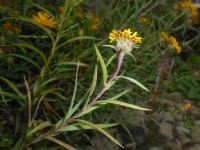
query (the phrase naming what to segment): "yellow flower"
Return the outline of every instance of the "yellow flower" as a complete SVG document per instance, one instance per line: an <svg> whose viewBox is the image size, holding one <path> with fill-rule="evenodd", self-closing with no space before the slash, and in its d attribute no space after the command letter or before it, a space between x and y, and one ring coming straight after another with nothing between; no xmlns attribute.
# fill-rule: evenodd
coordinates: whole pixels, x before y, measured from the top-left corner
<svg viewBox="0 0 200 150"><path fill-rule="evenodd" d="M84 35L84 31L81 27L81 29L79 29L79 36L83 36Z"/></svg>
<svg viewBox="0 0 200 150"><path fill-rule="evenodd" d="M21 28L17 27L14 28L14 29L16 33L21 33L22 32Z"/></svg>
<svg viewBox="0 0 200 150"><path fill-rule="evenodd" d="M100 22L100 18L98 16L94 16L94 14L91 19L92 19L92 22L90 26L92 28L90 29L97 30Z"/></svg>
<svg viewBox="0 0 200 150"><path fill-rule="evenodd" d="M11 31L13 28L12 24L9 22L7 22L3 24L4 29L7 31Z"/></svg>
<svg viewBox="0 0 200 150"><path fill-rule="evenodd" d="M116 42L116 43L115 47L114 47L117 52L119 52L130 53L133 48L138 48L138 43L141 43L142 37L139 36L137 32L135 32L133 33L130 29L130 28L126 29L122 30L124 31L112 30L112 31L109 35L110 43L115 42Z"/></svg>
<svg viewBox="0 0 200 150"><path fill-rule="evenodd" d="M12 16L19 16L20 15L20 11L16 10L14 10L11 15Z"/></svg>
<svg viewBox="0 0 200 150"><path fill-rule="evenodd" d="M184 110L188 111L192 108L192 104L189 102L184 103L184 107L183 105L184 109Z"/></svg>
<svg viewBox="0 0 200 150"><path fill-rule="evenodd" d="M59 6L58 8L58 12L62 14L64 11L64 7L63 6Z"/></svg>
<svg viewBox="0 0 200 150"><path fill-rule="evenodd" d="M179 44L179 43L176 39L175 37L171 36L164 32L162 32L160 33L162 38L171 45L171 46L175 51L176 54L179 54L182 50L182 49Z"/></svg>
<svg viewBox="0 0 200 150"><path fill-rule="evenodd" d="M140 23L141 21L144 25L148 25L149 23L149 18L145 16L141 16L139 17Z"/></svg>
<svg viewBox="0 0 200 150"><path fill-rule="evenodd" d="M4 52L2 48L0 46L0 54L3 54Z"/></svg>
<svg viewBox="0 0 200 150"><path fill-rule="evenodd" d="M56 25L56 22L54 20L48 13L44 12L38 12L37 15L33 15L33 18L32 16L33 21L34 21L44 26L52 28Z"/></svg>
<svg viewBox="0 0 200 150"><path fill-rule="evenodd" d="M17 33L21 33L21 28L17 27L15 27L9 22L7 22L3 24L4 29L7 31L13 31Z"/></svg>
<svg viewBox="0 0 200 150"><path fill-rule="evenodd" d="M92 23L91 26L92 31L93 30L97 30L98 28L98 24L96 23Z"/></svg>
<svg viewBox="0 0 200 150"><path fill-rule="evenodd" d="M178 8L182 8L185 9L183 8L189 9L191 17L192 24L197 24L198 22L198 10L196 6L195 6L191 0L185 0L177 2L177 6Z"/></svg>

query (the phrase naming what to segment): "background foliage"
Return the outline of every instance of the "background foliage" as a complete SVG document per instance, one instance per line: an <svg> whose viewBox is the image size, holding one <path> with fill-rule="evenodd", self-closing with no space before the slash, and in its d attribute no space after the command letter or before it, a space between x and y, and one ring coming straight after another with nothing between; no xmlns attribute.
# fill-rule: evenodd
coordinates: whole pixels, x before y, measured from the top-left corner
<svg viewBox="0 0 200 150"><path fill-rule="evenodd" d="M128 103L149 107L147 103L152 94L156 94L155 89L158 77L162 83L158 87L164 90L160 92L166 93L176 91L182 92L187 98L198 103L200 99L199 80L200 75L199 66L199 24L195 25L191 24L190 13L187 9L179 9L174 1L170 0L164 0L160 1L154 0L96 0L92 1L70 0L43 0L39 1L29 0L1 0L0 5L1 26L0 31L0 108L1 112L0 119L0 146L4 149L18 149L28 147L40 149L49 149L49 143L51 143L51 149L58 149L59 146L53 144L48 141L52 141L58 144L55 139L49 139L43 135L53 133L54 129L58 127L63 118L68 116L73 110L70 106L74 98L74 104L79 104L80 101L84 101L89 97L93 97L87 91L96 93L102 86L103 81L101 76L102 72L102 62L98 62L96 52L101 54L106 65L107 75L111 75L116 65L116 54L111 49L100 46L109 43L107 38L109 33L112 29L123 29L129 27L138 32L143 38L141 48L132 52L137 62L130 56L126 56L121 71L122 75L134 78L150 89L151 93L146 92L137 86L125 80L118 80L101 99L105 100L115 96ZM132 117L121 118L115 114L124 111L124 108L118 107L111 105L107 105L102 108L83 116L82 119L74 121L73 125L65 130L59 131L64 133L57 138L68 142L59 144L66 148L68 143L78 148L82 141L78 137L85 137L90 143L90 132L85 133L83 129L91 128L95 128L116 143L110 134L101 129L117 125L108 123L116 122L120 124L127 124ZM37 23L32 20L32 16L41 10L47 12L54 17L58 25L54 28L49 28ZM182 48L181 54L177 55L169 44L164 41L160 35L161 32L165 32L176 37ZM79 111L82 108L77 105L75 111ZM43 136L47 139L39 142ZM95 52L94 43L98 47ZM94 122L95 126L88 124ZM98 75L97 80L94 74ZM98 123L107 123L102 125ZM74 132L65 132L68 130ZM87 120L91 122L83 122Z"/></svg>

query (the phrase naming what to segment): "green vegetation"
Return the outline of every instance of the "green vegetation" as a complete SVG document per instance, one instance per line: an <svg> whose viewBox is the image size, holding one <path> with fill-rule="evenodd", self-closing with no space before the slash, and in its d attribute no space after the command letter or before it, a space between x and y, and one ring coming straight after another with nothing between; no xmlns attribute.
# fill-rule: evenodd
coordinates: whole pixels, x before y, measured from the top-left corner
<svg viewBox="0 0 200 150"><path fill-rule="evenodd" d="M156 107L156 97L163 93L174 92L180 92L198 105L200 98L200 88L199 47L199 32L198 17L195 13L195 6L191 4L189 6L169 0L158 1L154 0L96 0L92 1L82 0L59 0L55 1L43 0L39 1L33 0L1 0L0 5L0 97L0 149L11 149L15 150L32 148L40 150L53 149L79 149L82 142L77 137L87 138L90 143L90 133L86 131L92 129L92 133L100 132L104 136L119 146L124 147L108 130L120 124L124 126L128 123L130 118L120 118L116 114L126 110L131 112L136 110L148 112L153 111L159 111ZM124 41L119 49L119 45L115 45L121 37L130 40L132 50L130 54L126 48L128 44ZM115 41L110 44L109 34L113 33L116 28ZM139 35L134 35L135 31ZM140 35L142 39L140 44Z"/></svg>

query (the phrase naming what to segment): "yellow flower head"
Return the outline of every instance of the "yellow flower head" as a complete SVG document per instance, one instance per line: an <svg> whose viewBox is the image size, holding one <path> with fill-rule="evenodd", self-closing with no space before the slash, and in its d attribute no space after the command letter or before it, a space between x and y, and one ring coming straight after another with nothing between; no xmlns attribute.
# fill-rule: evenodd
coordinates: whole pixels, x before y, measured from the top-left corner
<svg viewBox="0 0 200 150"><path fill-rule="evenodd" d="M186 102L186 104L185 102L183 106L185 111L189 111L192 107L192 104L190 102Z"/></svg>
<svg viewBox="0 0 200 150"><path fill-rule="evenodd" d="M130 29L130 28L127 29L122 30L124 31L112 30L112 31L109 35L110 43L115 42L116 42L115 50L118 52L122 52L129 53L131 52L132 48L137 48L138 45L136 44L141 43L142 37L139 36L137 32L135 32L133 33Z"/></svg>
<svg viewBox="0 0 200 150"><path fill-rule="evenodd" d="M63 6L59 6L58 8L58 12L62 14L64 11L64 7Z"/></svg>
<svg viewBox="0 0 200 150"><path fill-rule="evenodd" d="M179 54L182 50L182 49L179 44L179 43L176 39L175 37L171 36L164 32L161 32L161 35L164 40L170 44L173 49L174 49L176 54Z"/></svg>
<svg viewBox="0 0 200 150"><path fill-rule="evenodd" d="M4 29L7 31L11 31L13 28L12 24L9 22L7 22L3 24Z"/></svg>
<svg viewBox="0 0 200 150"><path fill-rule="evenodd" d="M22 32L21 28L17 27L14 28L14 29L16 33L21 33Z"/></svg>
<svg viewBox="0 0 200 150"><path fill-rule="evenodd" d="M191 0L181 0L183 1L179 1L177 4L177 6L178 8L189 9L191 18L192 24L197 24L198 22L198 10L196 6L195 6Z"/></svg>
<svg viewBox="0 0 200 150"><path fill-rule="evenodd" d="M83 36L84 34L84 30L82 29L83 28L79 29L78 33L79 31L79 36Z"/></svg>
<svg viewBox="0 0 200 150"><path fill-rule="evenodd" d="M139 18L140 22L141 22L145 25L149 25L150 22L148 17L146 16L140 16Z"/></svg>
<svg viewBox="0 0 200 150"><path fill-rule="evenodd" d="M16 10L14 10L13 12L12 10L11 16L19 16L20 15L20 11Z"/></svg>
<svg viewBox="0 0 200 150"><path fill-rule="evenodd" d="M56 25L56 22L54 20L48 13L44 12L40 11L42 12L38 12L37 15L33 15L32 19L34 19L32 20L44 26L52 28Z"/></svg>

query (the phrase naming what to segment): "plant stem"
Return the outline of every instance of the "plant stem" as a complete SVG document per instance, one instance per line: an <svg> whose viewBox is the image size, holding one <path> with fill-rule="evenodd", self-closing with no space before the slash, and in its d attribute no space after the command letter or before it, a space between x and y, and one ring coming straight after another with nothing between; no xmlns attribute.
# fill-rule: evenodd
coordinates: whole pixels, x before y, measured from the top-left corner
<svg viewBox="0 0 200 150"><path fill-rule="evenodd" d="M118 58L118 63L114 73L113 74L106 84L107 85L104 85L102 89L98 92L96 96L91 102L92 103L99 99L104 93L108 88L112 82L114 79L115 81L115 79L119 72L123 61L124 55L124 53L119 53Z"/></svg>
<svg viewBox="0 0 200 150"><path fill-rule="evenodd" d="M81 112L82 112L89 107L95 103L105 92L113 81L114 80L115 80L119 72L123 61L124 55L124 53L119 53L118 55L118 59L117 66L114 73L113 74L108 81L97 94L90 102L91 103L87 104L84 108L83 106L83 109L72 117L72 118L76 118L80 117Z"/></svg>

